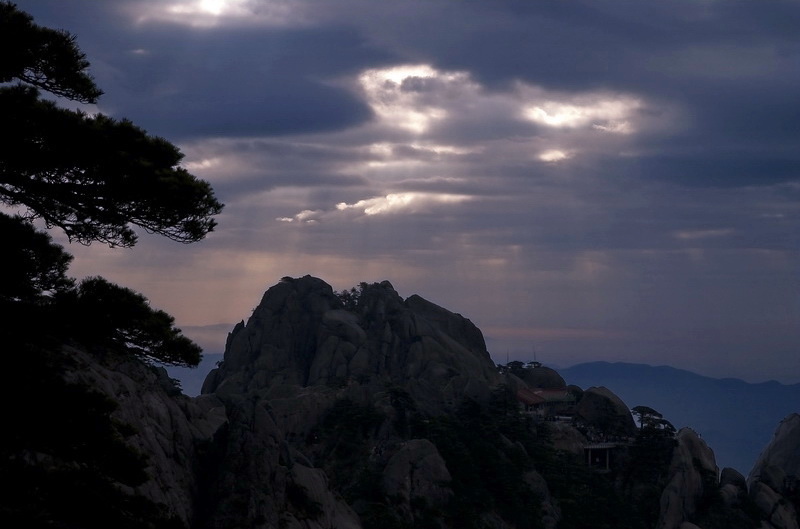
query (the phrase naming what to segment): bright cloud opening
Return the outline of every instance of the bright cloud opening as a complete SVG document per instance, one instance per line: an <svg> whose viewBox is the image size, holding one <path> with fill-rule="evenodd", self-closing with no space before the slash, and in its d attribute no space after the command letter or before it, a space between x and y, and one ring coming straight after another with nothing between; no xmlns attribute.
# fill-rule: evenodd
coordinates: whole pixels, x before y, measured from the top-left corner
<svg viewBox="0 0 800 529"><path fill-rule="evenodd" d="M234 20L237 24L251 24L265 26L279 26L302 25L306 16L300 6L292 4L285 0L271 0L255 3L250 0L184 0L168 2L143 12L137 9L135 15L139 23L155 20L164 20L174 23L196 27L214 27Z"/></svg>
<svg viewBox="0 0 800 529"><path fill-rule="evenodd" d="M445 118L449 115L445 108L426 100L436 89L468 82L468 74L460 72L441 72L428 65L401 65L389 68L366 70L358 77L358 81L367 98L368 103L379 117L388 124L405 129L416 134L421 134L427 131L434 122Z"/></svg>
<svg viewBox="0 0 800 529"><path fill-rule="evenodd" d="M323 212L318 210L304 210L291 217L280 217L276 218L277 221L290 223L293 222L309 224L313 224L318 222L319 218Z"/></svg>
<svg viewBox="0 0 800 529"><path fill-rule="evenodd" d="M438 204L458 203L470 200L469 196L463 195L436 193L395 193L384 196L361 200L353 204L341 203L337 204L336 208L341 211L350 209L361 210L368 216L406 211L413 211L423 206Z"/></svg>
<svg viewBox="0 0 800 529"><path fill-rule="evenodd" d="M230 2L227 0L201 0L198 5L201 10L209 13L213 15L218 16L222 14L229 6Z"/></svg>
<svg viewBox="0 0 800 529"><path fill-rule="evenodd" d="M381 157L392 157L396 155L398 150L406 147L416 151L438 155L454 155L452 156L465 155L482 151L482 146L461 147L454 145L450 145L418 142L410 143L396 143L382 142L370 144L367 148L370 155Z"/></svg>
<svg viewBox="0 0 800 529"><path fill-rule="evenodd" d="M403 213L414 213L440 205L455 204L471 200L471 196L443 193L407 192L403 193L391 193L386 195L360 200L351 204L344 202L338 203L334 210L304 210L291 217L279 217L274 220L285 223L313 224L327 220L332 220L348 211L360 212L367 216Z"/></svg>
<svg viewBox="0 0 800 529"><path fill-rule="evenodd" d="M185 168L190 171L195 171L208 169L216 167L221 164L221 160L218 156L213 158L208 158L197 161L189 162L185 163Z"/></svg>
<svg viewBox="0 0 800 529"><path fill-rule="evenodd" d="M527 105L523 108L523 114L525 118L540 124L555 128L565 128L570 129L588 127L601 131L618 134L631 134L634 130L632 119L636 112L642 105L640 100L626 96L611 98L607 96L584 96L578 101L562 101L551 99Z"/></svg>
<svg viewBox="0 0 800 529"><path fill-rule="evenodd" d="M167 12L182 15L203 15L215 17L242 15L247 13L244 8L245 0L198 0L194 1L175 3L166 7Z"/></svg>
<svg viewBox="0 0 800 529"><path fill-rule="evenodd" d="M554 150L547 150L540 153L538 157L541 161L548 162L557 162L562 161L568 159L572 157L572 153L566 151L558 150L552 149Z"/></svg>
<svg viewBox="0 0 800 529"><path fill-rule="evenodd" d="M593 129L602 131L607 132L621 134L629 134L633 132L633 130L630 121L610 121L605 124L598 124L596 123L592 125Z"/></svg>

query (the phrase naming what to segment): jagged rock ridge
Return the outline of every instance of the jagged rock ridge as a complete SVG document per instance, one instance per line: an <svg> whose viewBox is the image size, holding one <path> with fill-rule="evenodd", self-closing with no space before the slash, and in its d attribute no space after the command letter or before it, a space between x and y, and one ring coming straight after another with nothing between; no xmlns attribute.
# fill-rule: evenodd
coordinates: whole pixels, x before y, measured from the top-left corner
<svg viewBox="0 0 800 529"><path fill-rule="evenodd" d="M644 526L662 529L755 527L753 505L760 507L767 528L796 528L796 513L783 505L792 500L789 476L796 475L794 417L787 420L750 478L750 495L743 476L727 468L719 478L712 450L691 430L683 429L673 439L658 432L642 436L627 412L628 406L606 388L562 388L563 379L553 370L515 374L494 367L480 332L470 321L414 295L403 301L388 282L362 286L356 299L343 299L320 279L308 277L284 280L269 289L247 323L239 323L229 335L223 363L208 375L202 395L194 400L177 394L164 373L134 361L100 362L80 352L81 366L67 376L80 377L120 403L119 418L138 429L131 442L150 456L152 480L136 491L164 505L191 528L253 527L258 528L487 527L556 527L607 526L615 516L627 528L632 520L651 520ZM519 413L514 393L526 388L565 398L535 412ZM614 451L605 468L592 469L584 459L587 444ZM548 414L572 417L569 422L544 420ZM586 508L608 508L601 520ZM585 489L588 481L600 490Z"/></svg>
<svg viewBox="0 0 800 529"><path fill-rule="evenodd" d="M403 301L388 281L368 286L361 292L357 312L347 311L330 286L319 279L307 276L300 279L286 279L268 290L246 325L242 321L229 335L223 364L208 376L203 392L225 394L280 387L332 386L355 382L370 388L382 388L387 383L409 384L409 390L417 400L438 404L455 402L467 395L479 398L498 378L481 333L469 320L435 305L416 295Z"/></svg>

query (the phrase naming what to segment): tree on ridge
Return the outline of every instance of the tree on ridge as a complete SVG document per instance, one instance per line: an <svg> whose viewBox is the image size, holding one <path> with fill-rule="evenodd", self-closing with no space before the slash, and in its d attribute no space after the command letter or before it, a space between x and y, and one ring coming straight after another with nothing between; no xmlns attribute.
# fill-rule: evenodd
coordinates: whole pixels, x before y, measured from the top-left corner
<svg viewBox="0 0 800 529"><path fill-rule="evenodd" d="M176 147L162 138L151 136L130 122L64 108L42 97L41 91L76 102L93 104L102 93L87 72L89 63L70 33L36 25L31 16L6 1L0 3L0 84L0 115L4 132L0 146L0 205L22 209L22 214L13 217L0 213L0 234L8 247L7 272L0 282L0 303L16 322L0 334L18 333L29 326L37 311L61 309L61 338L109 345L148 360L177 365L196 366L200 361L200 348L181 335L170 315L150 308L145 297L96 277L85 280L77 287L65 274L71 257L45 233L37 231L30 221L39 218L49 227L60 227L70 240L86 244L99 241L112 246L132 247L138 241L134 226L185 244L203 239L217 224L212 217L222 210L209 184L179 166L182 155ZM110 315L125 315L114 320L115 329L95 327L93 334L86 331L92 324L83 312L88 311L108 322Z"/></svg>
<svg viewBox="0 0 800 529"><path fill-rule="evenodd" d="M0 202L8 206L26 208L25 218L42 218L49 227L60 227L71 240L87 244L97 240L113 246L131 247L138 239L131 225L186 243L200 241L217 224L211 217L222 210L209 184L197 178L178 165L184 155L174 146L162 138L151 136L127 120L119 121L101 114L92 115L59 107L55 102L42 99L40 90L77 102L94 103L102 93L85 70L90 65L70 34L36 25L28 14L18 10L14 4L1 2L0 12L0 83L18 82L13 85L0 87L0 114L6 132L0 146Z"/></svg>

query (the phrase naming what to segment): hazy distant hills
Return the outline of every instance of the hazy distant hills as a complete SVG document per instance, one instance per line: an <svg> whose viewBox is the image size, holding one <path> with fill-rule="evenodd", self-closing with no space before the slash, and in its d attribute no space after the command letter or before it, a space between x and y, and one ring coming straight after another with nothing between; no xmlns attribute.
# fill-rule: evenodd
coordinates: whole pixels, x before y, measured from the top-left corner
<svg viewBox="0 0 800 529"><path fill-rule="evenodd" d="M585 388L592 386L605 386L619 396L628 406L647 405L662 413L676 428L688 426L697 431L714 451L719 468L732 467L747 475L759 454L769 442L778 423L790 413L800 412L800 384L786 385L773 381L755 384L736 379L717 379L670 367L625 363L591 362L557 370L567 382Z"/></svg>

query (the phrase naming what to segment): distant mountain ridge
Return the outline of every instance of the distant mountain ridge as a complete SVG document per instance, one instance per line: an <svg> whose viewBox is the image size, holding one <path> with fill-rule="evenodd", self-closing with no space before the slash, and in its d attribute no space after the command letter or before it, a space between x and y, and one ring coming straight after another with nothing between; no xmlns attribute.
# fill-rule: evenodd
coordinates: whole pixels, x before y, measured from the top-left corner
<svg viewBox="0 0 800 529"><path fill-rule="evenodd" d="M584 387L588 385L604 385L619 396L628 406L647 405L659 411L678 428L690 425L713 447L720 468L727 466L735 468L746 475L751 469L759 454L770 440L774 426L791 413L800 411L800 384L786 385L773 381L761 383L749 383L733 378L716 379L672 367L629 363L589 362L558 370L568 383Z"/></svg>

